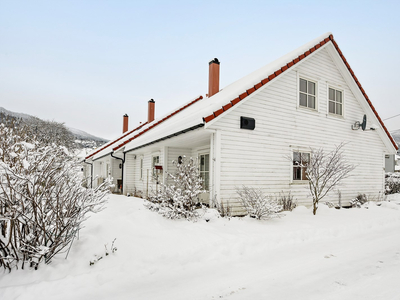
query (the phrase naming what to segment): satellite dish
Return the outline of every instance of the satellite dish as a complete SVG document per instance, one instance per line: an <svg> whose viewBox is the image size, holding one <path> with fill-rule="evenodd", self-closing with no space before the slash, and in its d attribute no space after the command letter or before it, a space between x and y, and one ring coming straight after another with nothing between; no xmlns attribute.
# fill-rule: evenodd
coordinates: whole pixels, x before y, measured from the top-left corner
<svg viewBox="0 0 400 300"><path fill-rule="evenodd" d="M367 118L365 114L364 113L363 120L363 121L361 125L363 131L365 131L367 122Z"/></svg>

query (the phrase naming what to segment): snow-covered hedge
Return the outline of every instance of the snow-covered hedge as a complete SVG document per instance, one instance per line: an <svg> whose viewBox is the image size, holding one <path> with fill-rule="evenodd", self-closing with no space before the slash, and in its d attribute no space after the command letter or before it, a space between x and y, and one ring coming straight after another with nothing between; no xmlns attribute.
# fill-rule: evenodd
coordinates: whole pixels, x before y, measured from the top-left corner
<svg viewBox="0 0 400 300"><path fill-rule="evenodd" d="M385 178L385 194L393 194L400 193L400 173L386 173Z"/></svg>
<svg viewBox="0 0 400 300"><path fill-rule="evenodd" d="M110 183L107 181L95 190L83 188L81 179L76 172L79 167L69 154L67 149L63 146L51 145L43 146L28 136L22 127L12 129L0 124L0 263L0 267L10 270L15 267L24 267L26 263L36 268L41 261L48 263L58 253L68 249L87 217L87 213L100 211L105 202L105 197L108 193Z"/></svg>

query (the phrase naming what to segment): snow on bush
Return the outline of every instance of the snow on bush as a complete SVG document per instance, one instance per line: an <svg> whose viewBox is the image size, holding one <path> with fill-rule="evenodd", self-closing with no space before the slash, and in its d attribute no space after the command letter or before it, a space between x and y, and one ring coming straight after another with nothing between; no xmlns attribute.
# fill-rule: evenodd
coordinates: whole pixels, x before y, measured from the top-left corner
<svg viewBox="0 0 400 300"><path fill-rule="evenodd" d="M243 205L250 217L252 217L260 220L263 219L267 219L281 216L280 212L283 210L283 207L275 197L267 196L263 193L261 189L256 189L252 187L243 186L241 189L237 188L236 191L239 196L239 199Z"/></svg>
<svg viewBox="0 0 400 300"><path fill-rule="evenodd" d="M332 151L328 153L322 148L318 149L311 149L310 161L306 165L306 176L309 184L309 188L313 201L313 214L315 215L318 208L318 203L326 196L328 192L336 188L344 179L348 177L350 172L354 170L356 166L348 163L345 159L343 148L346 144L341 143Z"/></svg>
<svg viewBox="0 0 400 300"><path fill-rule="evenodd" d="M79 167L69 154L64 146L50 145L43 146L26 135L23 127L9 128L0 123L0 262L0 266L10 271L15 267L24 268L25 264L36 268L40 262L49 263L56 254L67 250L85 221L89 212L97 212L102 208L109 190L110 183L107 181L96 189L87 189L82 187L82 181L77 174Z"/></svg>
<svg viewBox="0 0 400 300"><path fill-rule="evenodd" d="M400 193L400 174L398 173L386 173L385 176L385 194L393 194Z"/></svg>
<svg viewBox="0 0 400 300"><path fill-rule="evenodd" d="M292 196L290 191L286 194L283 192L279 194L278 203L283 206L282 207L283 211L291 211L297 207L297 199L295 202L293 195Z"/></svg>
<svg viewBox="0 0 400 300"><path fill-rule="evenodd" d="M145 203L146 207L154 211L158 212L165 217L171 219L175 219L184 218L190 220L194 220L198 218L198 214L196 210L199 205L199 195L205 191L203 187L203 181L200 175L197 161L192 158L188 159L184 156L181 163L173 161L173 164L176 165L177 170L175 174L167 173L170 183L160 183L160 190L151 194L148 202Z"/></svg>

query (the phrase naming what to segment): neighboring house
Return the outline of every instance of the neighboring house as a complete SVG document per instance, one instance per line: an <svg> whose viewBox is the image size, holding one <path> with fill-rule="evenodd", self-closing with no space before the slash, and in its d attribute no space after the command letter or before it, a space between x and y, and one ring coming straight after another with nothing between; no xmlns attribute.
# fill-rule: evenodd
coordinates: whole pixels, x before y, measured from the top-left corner
<svg viewBox="0 0 400 300"><path fill-rule="evenodd" d="M396 160L396 156L398 156L394 154L388 155L390 154L386 154L385 157L385 172L395 172Z"/></svg>
<svg viewBox="0 0 400 300"><path fill-rule="evenodd" d="M166 172L174 172L172 161L184 156L199 158L200 172L208 192L202 196L202 202L208 202L212 198L230 204L234 211L240 213L241 207L237 200L236 189L244 185L260 188L267 194L277 196L281 193L291 193L299 204L311 205L312 200L309 196L304 170L297 163L308 158L311 148L330 151L341 143L345 143L344 152L347 161L358 166L339 188L343 206L361 192L377 198L384 189L385 155L394 155L398 148L336 43L332 34L328 33L224 88L219 91L219 60L210 61L209 97L200 97L164 117L144 124L125 136L108 144L96 154L88 157L93 163L95 174L108 175L101 170L100 162L110 161L110 173L113 156L123 159L123 190L124 194L141 192L144 197L151 191L158 188L157 183L165 180ZM338 202L338 193L332 191L324 200ZM360 125L366 115L363 131Z"/></svg>

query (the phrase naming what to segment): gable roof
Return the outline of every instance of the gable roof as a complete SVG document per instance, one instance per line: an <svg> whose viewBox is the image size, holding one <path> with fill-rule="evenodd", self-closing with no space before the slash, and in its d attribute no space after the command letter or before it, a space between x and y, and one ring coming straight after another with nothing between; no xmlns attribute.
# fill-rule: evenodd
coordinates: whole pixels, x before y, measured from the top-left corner
<svg viewBox="0 0 400 300"><path fill-rule="evenodd" d="M291 60L287 64L284 58L279 59L285 62L278 68L262 80L242 93L237 97L224 105L220 108L204 118L204 122L207 123L209 122L223 113L260 88L264 85L295 65L301 61L315 51L330 41L332 42L337 52L353 78L364 97L367 102L371 108L391 142L397 151L399 149L396 143L387 129L382 120L378 114L369 98L354 73L333 37L332 33L328 33L329 36L321 40L323 36L319 38L320 42L315 44L315 45ZM290 57L291 53L286 56ZM269 65L265 67L271 67Z"/></svg>
<svg viewBox="0 0 400 300"><path fill-rule="evenodd" d="M144 135L144 131L137 135L127 143L124 151L132 150L147 144L178 133L189 128L194 128L200 124L206 124L224 113L257 90L266 84L285 73L286 71L302 61L314 52L332 43L343 62L357 85L368 104L377 118L389 139L395 148L398 149L397 145L382 121L378 114L342 53L334 39L332 34L328 32L269 64L229 85L211 97L193 105L183 113L168 120L161 126Z"/></svg>

